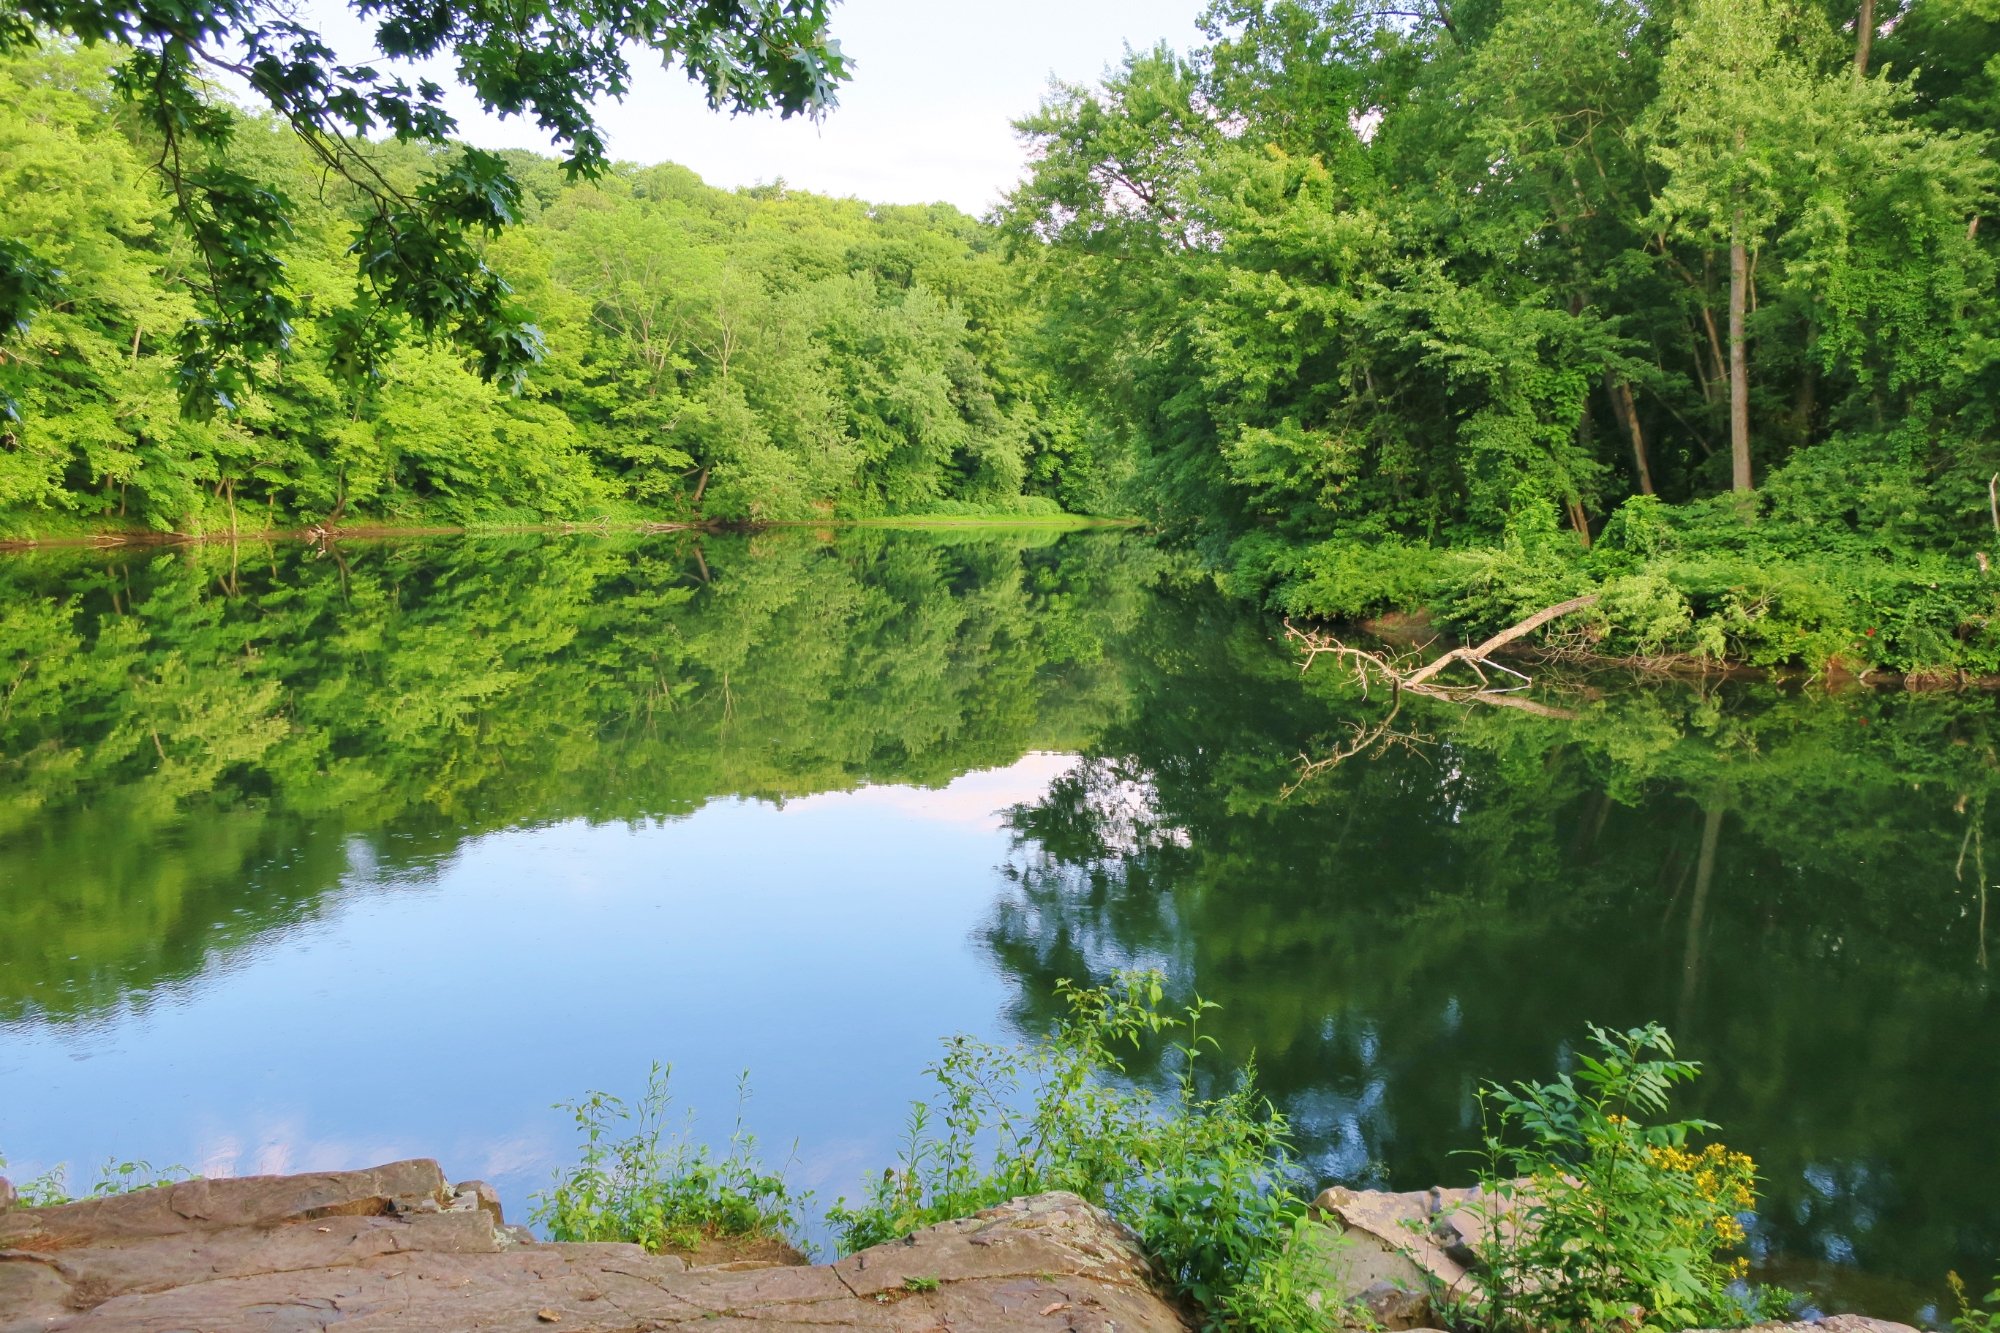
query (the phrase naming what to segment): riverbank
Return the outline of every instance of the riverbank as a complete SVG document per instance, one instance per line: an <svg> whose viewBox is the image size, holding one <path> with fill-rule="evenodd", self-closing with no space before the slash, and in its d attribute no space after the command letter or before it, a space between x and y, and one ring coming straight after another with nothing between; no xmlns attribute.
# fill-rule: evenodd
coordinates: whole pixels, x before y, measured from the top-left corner
<svg viewBox="0 0 2000 1333"><path fill-rule="evenodd" d="M1495 542L1468 545L1424 544L1392 538L1338 538L1304 545L1257 533L1232 545L1218 580L1227 591L1286 616L1355 624L1384 616L1420 617L1441 634L1474 642L1548 607L1589 596L1591 605L1541 630L1533 645L1546 655L1678 672L1740 666L1825 680L1887 676L1907 685L1985 684L2000 676L2000 587L1988 552L1882 546L1841 525L1810 525L1769 515L1750 519L1725 500L1669 507L1644 496L1625 503L1588 547L1546 514L1525 513Z"/></svg>
<svg viewBox="0 0 2000 1333"><path fill-rule="evenodd" d="M450 1184L437 1161L419 1158L356 1171L192 1180L51 1206L22 1206L0 1180L0 1333L147 1333L170 1326L262 1333L357 1320L370 1327L464 1330L584 1329L612 1333L695 1324L724 1333L799 1332L831 1325L890 1333L947 1328L963 1333L1059 1330L1080 1333L1186 1333L1199 1325L1195 1312L1163 1291L1155 1263L1128 1229L1073 1193L1018 1197L816 1266L789 1249L748 1257L659 1253L618 1242L546 1242L507 1222L492 1188L477 1180ZM1342 1328L1428 1329L1467 1281L1466 1269L1433 1236L1438 1225L1476 1228L1479 1201L1463 1190L1399 1196L1330 1189L1299 1243L1314 1255L1326 1305L1347 1311ZM1762 1324L1770 1332L1818 1327L1829 1333L1916 1333L1907 1326L1847 1314L1816 1324Z"/></svg>
<svg viewBox="0 0 2000 1333"><path fill-rule="evenodd" d="M545 1243L505 1221L492 1190L477 1180L451 1185L435 1160L411 1160L360 1171L190 1181L45 1208L8 1207L9 1191L0 1186L0 1333L154 1333L164 1327L278 1333L348 1321L381 1329L630 1331L694 1325L718 1333L784 1333L828 1326L889 1330L950 1328L962 1333L1019 1329L1181 1333L1190 1325L1153 1288L1137 1245L1099 1210L1068 1194L1021 1200L823 1265L761 1258L702 1265L621 1243Z"/></svg>

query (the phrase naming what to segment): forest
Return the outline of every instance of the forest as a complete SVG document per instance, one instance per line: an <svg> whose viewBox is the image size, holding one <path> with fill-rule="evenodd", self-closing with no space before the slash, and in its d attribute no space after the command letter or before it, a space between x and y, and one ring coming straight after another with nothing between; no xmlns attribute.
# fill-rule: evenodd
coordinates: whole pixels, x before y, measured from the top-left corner
<svg viewBox="0 0 2000 1333"><path fill-rule="evenodd" d="M775 184L725 193L668 164L579 173L557 159L387 138L367 150L372 170L407 183L504 169L519 205L481 250L541 342L518 384L459 340L406 331L360 374L351 363L352 251L371 226L368 199L277 117L234 109L213 153L283 192L291 220L274 247L297 325L222 412L186 411L187 329L204 319L203 248L161 184L158 133L114 88L114 52L53 36L0 57L0 238L60 271L60 297L0 345L0 393L13 407L0 447L0 532L24 536L121 526L189 533L380 522L503 523L653 519L713 523L906 515L1096 513L1141 517L1231 593L1283 613L1334 620L1422 610L1452 630L1486 630L1587 590L1599 603L1559 629L1562 647L1647 662L1692 659L1934 676L2000 673L1991 560L2000 538L2000 337L1992 137L2000 127L2000 14L1985 0L1216 0L1197 49L1131 51L1094 86L1059 86L1020 122L1028 173L991 216L814 197Z"/></svg>
<svg viewBox="0 0 2000 1333"><path fill-rule="evenodd" d="M280 254L299 317L289 345L223 413L186 413L179 385L182 328L199 317L195 250L177 229L151 162L158 152L121 117L104 51L57 46L0 60L0 237L31 244L63 274L64 296L0 353L0 391L14 406L0 446L0 535L118 526L211 534L389 520L465 525L625 519L759 521L903 513L1092 511L1115 506L1091 468L1086 426L1045 372L1023 360L1021 271L1004 263L998 233L949 207L875 207L768 187L735 194L707 187L681 167L614 166L596 180L569 183L552 158L507 153L522 219L486 247L486 259L532 317L547 350L518 387L485 381L470 353L446 340L400 339L371 376L344 375L333 350L355 286L349 250L369 208L360 191L323 180L315 159L287 128L241 114L228 141L232 160L293 199L296 216ZM377 167L413 191L439 153L390 141L373 154Z"/></svg>

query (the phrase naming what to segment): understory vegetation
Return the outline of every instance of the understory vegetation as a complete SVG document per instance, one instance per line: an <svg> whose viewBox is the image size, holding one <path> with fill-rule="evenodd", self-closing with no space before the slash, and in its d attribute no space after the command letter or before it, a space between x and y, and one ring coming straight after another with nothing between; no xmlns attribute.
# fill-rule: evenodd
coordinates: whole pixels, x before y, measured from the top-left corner
<svg viewBox="0 0 2000 1333"><path fill-rule="evenodd" d="M1575 1055L1575 1068L1550 1082L1487 1087L1479 1097L1486 1121L1479 1176L1490 1201L1480 1209L1487 1231L1477 1247L1479 1298L1471 1319L1485 1329L1606 1328L1673 1330L1749 1323L1786 1296L1746 1288L1748 1260L1737 1255L1756 1204L1754 1162L1714 1141L1698 1148L1690 1140L1716 1126L1701 1120L1644 1123L1669 1111L1672 1089L1695 1078L1699 1066L1675 1057L1671 1037L1657 1024L1618 1033L1591 1027L1589 1049Z"/></svg>
<svg viewBox="0 0 2000 1333"><path fill-rule="evenodd" d="M651 1069L644 1092L633 1103L599 1091L561 1107L572 1115L580 1140L579 1163L561 1173L552 1189L539 1197L531 1218L553 1241L622 1241L640 1244L650 1252L693 1250L709 1239L785 1234L798 1224L797 1201L781 1176L757 1165L756 1141L744 1128L740 1114L726 1151L716 1155L691 1137L692 1117L679 1132L669 1134L669 1069L657 1063Z"/></svg>
<svg viewBox="0 0 2000 1333"><path fill-rule="evenodd" d="M948 1218L964 1216L1019 1195L1064 1189L1099 1204L1134 1231L1169 1290L1203 1310L1215 1327L1279 1333L1335 1327L1338 1314L1321 1301L1305 1249L1292 1242L1310 1220L1296 1184L1286 1121L1255 1090L1253 1069L1246 1067L1211 1092L1203 1057L1217 1046L1201 1029L1202 1015L1216 1006L1197 1000L1177 1014L1167 1007L1159 973L1125 971L1101 989L1057 984L1066 1012L1048 1037L1027 1047L998 1047L963 1036L948 1040L944 1056L927 1071L938 1086L937 1100L912 1107L901 1158L853 1207L842 1200L829 1214L848 1250L867 1247ZM1166 1043L1170 1068L1164 1093L1130 1082L1120 1055L1148 1042Z"/></svg>
<svg viewBox="0 0 2000 1333"><path fill-rule="evenodd" d="M1366 1311L1348 1305L1307 1232L1321 1225L1308 1205L1285 1119L1257 1092L1252 1065L1228 1073L1207 1067L1218 1043L1201 1026L1216 1006L1198 999L1176 1012L1158 971L1123 971L1103 987L1056 986L1062 1015L1042 1040L1003 1047L956 1035L928 1071L937 1093L912 1107L900 1156L854 1204L842 1198L825 1215L849 1253L1028 1194L1067 1190L1101 1205L1136 1235L1166 1290L1200 1314L1205 1329L1295 1333L1366 1325ZM1694 1138L1715 1127L1699 1119L1645 1123L1669 1110L1671 1090L1698 1074L1657 1024L1620 1033L1591 1028L1591 1048L1553 1081L1482 1089L1488 1120L1477 1175L1483 1189L1476 1290L1430 1293L1457 1328L1506 1333L1548 1327L1658 1331L1745 1324L1786 1296L1747 1287L1743 1246L1756 1203L1754 1166L1746 1156ZM802 1199L756 1161L754 1141L739 1126L719 1158L681 1137L662 1144L666 1078L659 1066L633 1107L599 1092L569 1106L582 1137L582 1160L542 1196L534 1216L555 1240L634 1240L652 1249L691 1248L708 1236L797 1235ZM1123 1057L1148 1049L1156 1056L1157 1087L1131 1078Z"/></svg>
<svg viewBox="0 0 2000 1333"><path fill-rule="evenodd" d="M88 1191L80 1194L72 1192L67 1165L59 1164L36 1176L15 1185L19 1202L31 1207L51 1206L86 1198L99 1198L196 1178L196 1173L184 1167L156 1168L145 1160L120 1160L115 1158L105 1162L98 1170ZM0 1172L6 1169L6 1158L0 1154Z"/></svg>
<svg viewBox="0 0 2000 1333"><path fill-rule="evenodd" d="M1949 1283L1960 1309L1951 1322L1955 1333L1996 1333L2000 1328L2000 1275L1994 1279L1994 1289L1985 1296L1984 1301L1976 1304L1958 1275L1954 1273L1949 1276Z"/></svg>
<svg viewBox="0 0 2000 1333"><path fill-rule="evenodd" d="M1747 525L1727 496L1671 507L1652 497L1632 497L1621 506L1588 550L1559 528L1553 506L1526 506L1511 517L1495 542L1451 549L1392 540L1366 544L1335 538L1303 546L1245 541L1224 583L1289 615L1351 621L1416 608L1429 611L1437 628L1478 640L1551 605L1589 593L1599 601L1542 633L1542 650L1641 663L1801 668L1817 676L1884 671L1922 678L2000 675L2000 612L1994 580L1978 562L1939 551L1890 552L1855 534L1781 514Z"/></svg>

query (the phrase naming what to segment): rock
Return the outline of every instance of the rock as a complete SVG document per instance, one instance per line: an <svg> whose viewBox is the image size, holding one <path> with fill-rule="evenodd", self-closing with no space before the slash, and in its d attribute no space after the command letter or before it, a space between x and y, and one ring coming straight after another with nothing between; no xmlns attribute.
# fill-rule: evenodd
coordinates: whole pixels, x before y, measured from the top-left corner
<svg viewBox="0 0 2000 1333"><path fill-rule="evenodd" d="M447 1190L437 1164L422 1160L349 1173L190 1182L51 1208L15 1207L0 1216L0 1333L145 1333L198 1328L207 1333L318 1333L337 1323L343 1332L572 1329L608 1333L687 1327L709 1333L803 1333L836 1325L895 1333L1041 1331L1056 1333L1187 1333L1187 1322L1150 1286L1148 1265L1132 1237L1100 1210L1071 1194L1050 1194L1020 1200L821 1266L783 1264L763 1255L705 1269L624 1244L550 1244L519 1240L502 1220L497 1196L475 1181Z"/></svg>
<svg viewBox="0 0 2000 1333"><path fill-rule="evenodd" d="M5 1212L14 1205L17 1200L17 1195L14 1187L10 1181L4 1177L0 1177L0 1212Z"/></svg>
<svg viewBox="0 0 2000 1333"><path fill-rule="evenodd" d="M1453 1299L1470 1300L1477 1296L1477 1251L1486 1244L1495 1223L1504 1233L1514 1227L1523 1205L1521 1198L1503 1198L1480 1189L1439 1189L1402 1193L1360 1191L1335 1186L1318 1195L1312 1207L1321 1216L1335 1223L1350 1240L1366 1237L1374 1245L1403 1258L1418 1271L1420 1288L1449 1294Z"/></svg>
<svg viewBox="0 0 2000 1333"><path fill-rule="evenodd" d="M1346 1303L1362 1305L1384 1330L1413 1329L1437 1316L1429 1297L1440 1294L1475 1305L1478 1299L1477 1258L1496 1227L1509 1240L1530 1200L1525 1190L1504 1198L1480 1189L1435 1189L1401 1194L1332 1187L1317 1197L1312 1209L1339 1234L1339 1242L1318 1244L1320 1261L1329 1275L1328 1294ZM1770 1323L1736 1333L1918 1333L1909 1326L1845 1313L1810 1323ZM1692 1333L1721 1333L1717 1330L1688 1330ZM1519 1191L1526 1181L1515 1181L1512 1187Z"/></svg>
<svg viewBox="0 0 2000 1333"><path fill-rule="evenodd" d="M503 1221L501 1203L496 1190L489 1183L479 1180L459 1182L452 1187L452 1197L448 1207L453 1210L477 1209L488 1212L497 1225Z"/></svg>
<svg viewBox="0 0 2000 1333"><path fill-rule="evenodd" d="M1314 1266L1324 1273L1323 1300L1346 1307L1362 1307L1373 1322L1386 1330L1408 1330L1421 1328L1432 1320L1426 1274L1397 1250L1366 1231L1345 1232L1329 1218L1329 1225L1302 1231L1300 1241L1311 1249Z"/></svg>

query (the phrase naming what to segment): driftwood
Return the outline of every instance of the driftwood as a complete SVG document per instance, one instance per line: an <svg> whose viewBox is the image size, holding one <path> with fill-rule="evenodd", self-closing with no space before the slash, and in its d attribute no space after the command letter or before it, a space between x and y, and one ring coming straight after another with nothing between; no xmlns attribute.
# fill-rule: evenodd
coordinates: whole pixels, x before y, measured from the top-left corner
<svg viewBox="0 0 2000 1333"><path fill-rule="evenodd" d="M1599 599L1598 594L1588 594L1548 607L1496 634L1474 647L1462 647L1448 652L1403 680L1405 688L1419 686L1437 675L1453 663L1463 661L1476 668L1478 664L1495 665L1487 660L1493 652L1528 635L1551 621L1595 604Z"/></svg>
<svg viewBox="0 0 2000 1333"><path fill-rule="evenodd" d="M1479 643L1450 650L1423 664L1414 660L1416 654L1396 654L1355 647L1323 631L1302 629L1285 620L1286 635L1300 650L1302 674L1321 656L1329 656L1348 668L1365 699L1378 679L1391 690L1390 707L1381 721L1368 725L1349 723L1350 737L1345 743L1318 757L1298 755L1299 777L1282 791L1285 797L1325 771L1364 752L1381 753L1396 745L1415 750L1431 741L1422 733L1392 730L1406 694L1513 709L1556 720L1574 720L1573 712L1522 696L1517 691L1532 683L1529 676L1489 659L1492 654L1560 618L1595 604L1599 596L1591 593L1550 606ZM1445 670L1462 662L1478 679L1478 685L1450 685L1438 679ZM1482 667L1514 677L1521 684L1495 690Z"/></svg>

